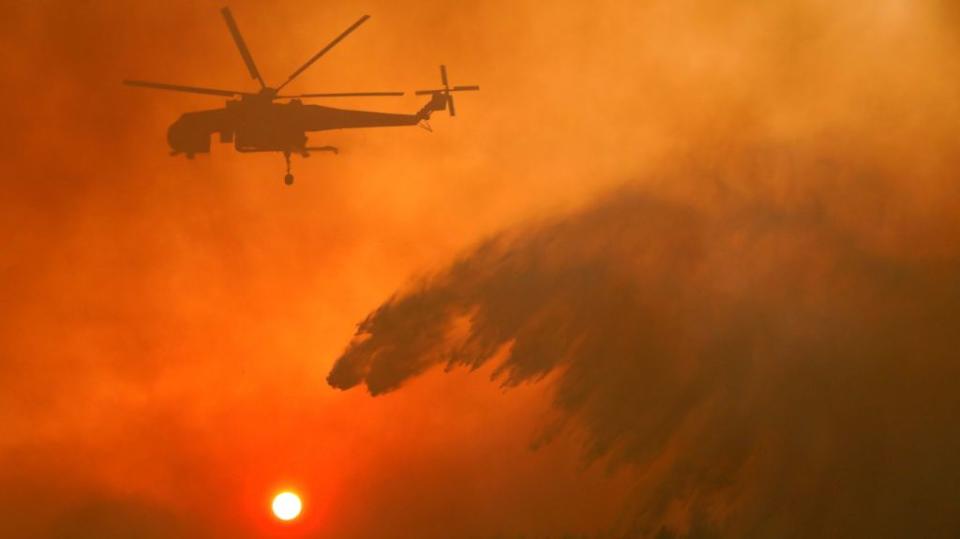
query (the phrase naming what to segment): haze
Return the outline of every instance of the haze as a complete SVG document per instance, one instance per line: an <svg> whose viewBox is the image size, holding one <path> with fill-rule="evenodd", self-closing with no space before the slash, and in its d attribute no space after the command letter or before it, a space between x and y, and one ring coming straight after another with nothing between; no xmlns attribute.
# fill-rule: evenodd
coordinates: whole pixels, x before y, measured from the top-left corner
<svg viewBox="0 0 960 539"><path fill-rule="evenodd" d="M482 91L457 100L458 117L435 116L433 134L414 128L314 134L310 141L341 147L341 154L296 161L297 185L285 187L279 155L238 155L226 144L192 161L167 156L165 128L184 111L223 106L220 99L126 88L122 78L254 89L213 2L9 2L0 28L6 83L0 86L4 175L0 201L0 536L25 538L194 537L554 537L564 534L646 537L956 536L960 526L950 502L957 500L957 322L960 192L957 185L960 10L947 1L711 1L481 2L230 2L264 78L279 81L364 12L371 20L297 80L295 92L432 88L444 62L454 84L481 84ZM285 487L302 494L305 509L296 526L279 528L268 510L271 496ZM343 106L412 112L423 100L337 100ZM605 355L601 374L573 342L585 336ZM656 361L635 369L636 347L652 344ZM380 371L365 352L393 349ZM644 381L644 392L611 381Z"/></svg>

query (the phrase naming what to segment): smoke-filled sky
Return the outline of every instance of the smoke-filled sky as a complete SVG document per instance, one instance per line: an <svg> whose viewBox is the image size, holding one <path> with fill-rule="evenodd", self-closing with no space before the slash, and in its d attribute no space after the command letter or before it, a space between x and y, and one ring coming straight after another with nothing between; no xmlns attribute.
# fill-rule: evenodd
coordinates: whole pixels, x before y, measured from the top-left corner
<svg viewBox="0 0 960 539"><path fill-rule="evenodd" d="M406 2L232 1L231 8L265 79L279 82L363 13L373 18L289 86L291 91L412 90L437 86L439 63L447 64L453 84L480 84L482 91L459 96L457 117L435 116L432 134L413 127L313 134L311 143L339 145L342 153L294 160L297 185L285 188L279 155L238 155L226 144L191 161L167 155L165 128L183 112L223 106L220 98L124 88L124 78L253 90L214 2L7 2L0 26L3 176L0 199L0 536L23 538L387 538L605 536L630 537L955 537L960 530L955 503L960 497L960 363L960 187L960 9L946 0L782 1ZM294 525L280 525L268 512L270 496L284 487L301 492L306 510ZM424 100L342 100L344 106L413 113Z"/></svg>

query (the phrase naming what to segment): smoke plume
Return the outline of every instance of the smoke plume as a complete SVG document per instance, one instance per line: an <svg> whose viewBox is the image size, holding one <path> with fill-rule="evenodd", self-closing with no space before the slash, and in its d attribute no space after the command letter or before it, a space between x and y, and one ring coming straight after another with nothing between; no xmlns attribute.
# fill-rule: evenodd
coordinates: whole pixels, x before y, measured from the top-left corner
<svg viewBox="0 0 960 539"><path fill-rule="evenodd" d="M494 377L507 387L548 378L553 385L557 422L544 426L543 439L567 430L583 433L585 458L636 472L636 490L622 522L610 532L632 537L946 537L960 530L960 518L951 506L960 494L960 430L955 428L960 406L957 352L960 347L960 252L948 237L933 246L912 240L914 230L946 232L944 223L904 224L914 217L889 208L898 182L880 167L863 167L809 149L753 149L729 157L665 169L659 181L622 189L569 216L526 225L487 240L448 267L391 298L360 323L355 338L329 373L329 384L346 389L363 383L373 395L390 392L434 366L477 368L495 361ZM876 197L854 203L839 194L867 180Z"/></svg>

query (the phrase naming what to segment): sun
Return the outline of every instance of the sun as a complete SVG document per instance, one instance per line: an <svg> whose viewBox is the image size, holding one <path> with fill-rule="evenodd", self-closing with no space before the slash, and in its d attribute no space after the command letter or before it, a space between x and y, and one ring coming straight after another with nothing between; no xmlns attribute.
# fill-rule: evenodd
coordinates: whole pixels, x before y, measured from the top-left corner
<svg viewBox="0 0 960 539"><path fill-rule="evenodd" d="M288 521L295 519L301 513L302 507L302 502L298 495L292 492L286 491L278 494L273 498L272 505L272 510L275 516L281 520Z"/></svg>

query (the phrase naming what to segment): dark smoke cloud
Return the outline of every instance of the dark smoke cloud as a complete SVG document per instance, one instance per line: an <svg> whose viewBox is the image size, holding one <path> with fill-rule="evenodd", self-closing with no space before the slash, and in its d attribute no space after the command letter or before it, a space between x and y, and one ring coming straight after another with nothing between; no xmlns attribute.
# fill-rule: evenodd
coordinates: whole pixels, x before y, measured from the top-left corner
<svg viewBox="0 0 960 539"><path fill-rule="evenodd" d="M936 249L916 245L903 225L892 235L883 229L914 217L893 209L897 179L886 177L882 167L861 167L800 149L785 151L754 150L672 171L658 187L623 189L576 214L501 234L481 244L446 269L387 301L360 324L355 338L329 374L329 384L343 389L363 384L375 395L389 392L436 365L474 368L496 361L495 378L508 387L551 376L558 422L544 429L544 437L573 425L584 426L586 458L633 469L638 477L631 508L615 531L633 537L948 537L960 533L960 517L953 506L960 497L960 429L955 428L960 412L960 316L960 251L943 223L914 224L944 237ZM874 191L867 199L846 196L866 178Z"/></svg>

